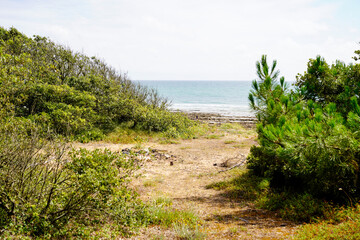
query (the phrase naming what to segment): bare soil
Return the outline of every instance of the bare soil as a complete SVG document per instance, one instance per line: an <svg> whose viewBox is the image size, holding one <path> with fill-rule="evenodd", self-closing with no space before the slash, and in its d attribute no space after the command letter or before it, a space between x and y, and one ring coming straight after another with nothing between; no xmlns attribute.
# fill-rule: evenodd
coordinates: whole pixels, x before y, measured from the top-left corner
<svg viewBox="0 0 360 240"><path fill-rule="evenodd" d="M160 144L156 142L143 143L143 148L148 147L159 150L170 156L175 157L169 158L147 160L139 171L140 176L132 184L144 201L151 201L156 198L162 196L172 199L173 207L182 210L192 210L198 214L203 221L200 230L206 235L205 239L289 239L298 226L296 223L283 220L275 215L276 213L258 209L250 202L239 199L235 200L227 198L222 191L205 188L209 184L232 178L230 171L218 172L225 169L218 165L223 162L240 154L248 155L251 146L257 143L255 134L238 134L223 132L221 137L195 139L191 140L182 140L177 144ZM155 226L144 228L130 239L177 239L174 229ZM85 147L89 149L106 148L116 151L135 146L130 144L89 143L89 144L78 144L77 147Z"/></svg>

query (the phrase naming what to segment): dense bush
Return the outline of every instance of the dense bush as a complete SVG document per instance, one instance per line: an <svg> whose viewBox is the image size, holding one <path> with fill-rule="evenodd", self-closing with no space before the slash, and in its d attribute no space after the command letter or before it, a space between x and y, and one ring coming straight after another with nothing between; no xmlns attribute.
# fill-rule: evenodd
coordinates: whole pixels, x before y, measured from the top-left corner
<svg viewBox="0 0 360 240"><path fill-rule="evenodd" d="M132 127L150 131L175 131L179 133L186 131L193 123L180 114L172 114L167 111L168 102L155 91L131 82L125 74L119 73L99 59L75 52L61 45L56 44L46 38L37 36L29 38L19 32L14 28L7 30L0 27L0 96L6 97L8 103L13 104L16 116L25 117L32 120L46 129L51 129L63 135L78 135L82 138L87 138L82 136L93 130L105 133L112 130L121 123L132 122Z"/></svg>
<svg viewBox="0 0 360 240"><path fill-rule="evenodd" d="M253 89L249 96L252 108L255 112L259 120L257 127L260 146L252 146L248 166L258 175L268 177L271 181L271 186L280 189L286 189L299 192L307 192L315 196L336 200L349 201L349 197L360 197L359 167L360 161L360 137L359 133L360 125L359 89L360 83L359 64L348 65L338 62L330 67L321 57L309 61L307 72L299 76L295 89L291 91L287 89L282 77L278 83L277 76L272 76L266 61L266 56L258 64L263 74L259 74L260 80L253 82Z"/></svg>
<svg viewBox="0 0 360 240"><path fill-rule="evenodd" d="M84 149L76 150L71 150L67 143L54 139L50 142L39 135L34 123L28 120L10 117L1 120L0 131L0 227L20 234L45 235L50 235L61 229L72 219L95 219L99 221L103 219L113 222L125 229L146 221L146 210L141 202L136 198L136 194L127 187L133 173L139 166L138 160L134 157L125 156L120 153L115 153L108 150L101 150L89 151Z"/></svg>

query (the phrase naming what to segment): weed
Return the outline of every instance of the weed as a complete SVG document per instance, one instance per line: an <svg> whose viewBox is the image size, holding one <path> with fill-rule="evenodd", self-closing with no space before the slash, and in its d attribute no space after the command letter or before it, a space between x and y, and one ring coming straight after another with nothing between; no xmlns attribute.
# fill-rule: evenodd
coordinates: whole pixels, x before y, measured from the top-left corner
<svg viewBox="0 0 360 240"><path fill-rule="evenodd" d="M189 146L183 146L185 147L180 147L181 150L191 149L191 147Z"/></svg>
<svg viewBox="0 0 360 240"><path fill-rule="evenodd" d="M143 182L143 186L146 187L154 187L158 184L163 182L163 179L156 177L156 178L144 180Z"/></svg>
<svg viewBox="0 0 360 240"><path fill-rule="evenodd" d="M149 132L141 130L129 128L126 124L122 124L122 125L118 127L104 138L105 141L113 143L122 143L126 144L139 143L143 143L147 142L150 138L153 138L159 136L159 133Z"/></svg>
<svg viewBox="0 0 360 240"><path fill-rule="evenodd" d="M228 144L232 144L238 142L234 140L227 140L223 143Z"/></svg>
<svg viewBox="0 0 360 240"><path fill-rule="evenodd" d="M165 138L161 138L159 141L160 144L165 144L163 145L168 144L180 144L180 142L175 140L176 139Z"/></svg>
<svg viewBox="0 0 360 240"><path fill-rule="evenodd" d="M194 227L201 222L199 218L193 211L187 210L180 210L174 209L169 206L159 205L153 205L149 210L150 213L152 217L151 222L154 224L160 225L166 227L170 227L174 225L174 224L178 224L182 223L192 227Z"/></svg>
<svg viewBox="0 0 360 240"><path fill-rule="evenodd" d="M236 227L232 227L228 229L228 232L232 234L236 234L237 233L239 229Z"/></svg>
<svg viewBox="0 0 360 240"><path fill-rule="evenodd" d="M164 240L167 238L163 235L156 235L152 237L151 240Z"/></svg>
<svg viewBox="0 0 360 240"><path fill-rule="evenodd" d="M154 201L155 206L165 206L167 207L172 205L172 201L171 199L167 197L162 196L157 198Z"/></svg>
<svg viewBox="0 0 360 240"><path fill-rule="evenodd" d="M189 227L188 225L182 224L175 224L174 227L175 233L176 231L177 237L181 240L196 240L205 239L205 235L204 233L200 231L198 226L194 227Z"/></svg>
<svg viewBox="0 0 360 240"><path fill-rule="evenodd" d="M254 145L252 143L242 142L241 143L233 145L232 147L237 148L248 148L252 145Z"/></svg>
<svg viewBox="0 0 360 240"><path fill-rule="evenodd" d="M219 139L225 135L219 135L211 134L205 137L207 139Z"/></svg>
<svg viewBox="0 0 360 240"><path fill-rule="evenodd" d="M140 150L143 149L143 146L141 142L137 142L134 146L134 149Z"/></svg>

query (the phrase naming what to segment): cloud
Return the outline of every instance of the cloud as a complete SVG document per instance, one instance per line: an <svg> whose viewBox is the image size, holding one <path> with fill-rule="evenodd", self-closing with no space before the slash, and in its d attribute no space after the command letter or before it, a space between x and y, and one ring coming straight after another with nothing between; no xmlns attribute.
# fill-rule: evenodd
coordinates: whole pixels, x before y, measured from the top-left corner
<svg viewBox="0 0 360 240"><path fill-rule="evenodd" d="M65 44L76 50L100 57L119 70L128 72L132 79L159 79L250 80L255 78L255 62L263 54L268 54L270 58L278 59L280 70L289 79L294 79L296 73L304 71L308 58L321 54L330 62L338 58L349 62L360 38L359 24L350 26L348 22L342 22L341 14L346 5L352 3L343 1L295 0L291 1L281 0L255 0L251 1L235 0L155 0L151 1L141 0L131 0L47 1L43 0L33 1L4 1L0 10L0 22L6 27L14 26L28 35L34 34L48 36L56 42Z"/></svg>

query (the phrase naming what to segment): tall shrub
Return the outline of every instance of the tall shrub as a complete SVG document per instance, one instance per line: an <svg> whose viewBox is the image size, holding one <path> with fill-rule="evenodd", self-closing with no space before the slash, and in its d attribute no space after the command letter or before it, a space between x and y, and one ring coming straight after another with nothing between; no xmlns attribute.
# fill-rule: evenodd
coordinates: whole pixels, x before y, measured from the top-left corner
<svg viewBox="0 0 360 240"><path fill-rule="evenodd" d="M323 77L328 79L330 75L308 69L317 77L303 77L304 82L297 84L302 87L288 92L283 86L283 78L278 85L271 77L253 83L253 89L249 96L251 106L260 120L257 129L259 136L259 146L252 146L248 165L256 174L270 178L272 187L283 189L287 188L296 191L308 192L314 195L331 199L342 199L347 198L346 193L355 196L359 196L360 185L358 180L359 176L360 151L359 140L359 108L357 94L349 99L350 104L338 106L327 99L331 99L335 97L329 97L324 89L319 87L309 87L315 80L321 82ZM317 58L315 66L324 66L322 59ZM343 75L348 72L348 67L344 66L343 72L337 74ZM314 60L310 60L309 66L313 67ZM352 81L359 82L359 78ZM327 81L332 82L330 77ZM329 91L330 95L335 93ZM340 92L337 96L344 93Z"/></svg>

